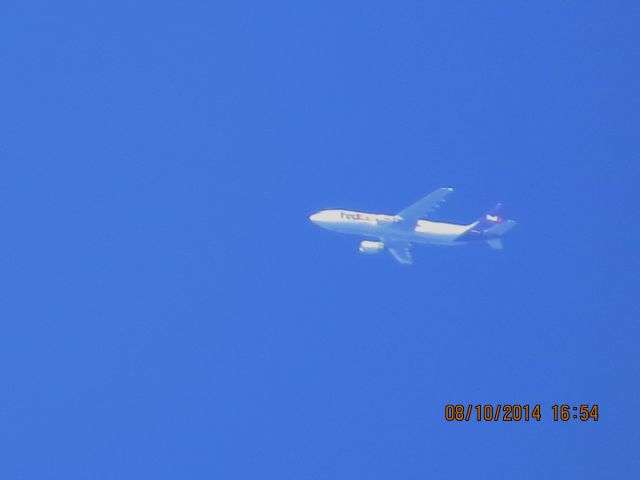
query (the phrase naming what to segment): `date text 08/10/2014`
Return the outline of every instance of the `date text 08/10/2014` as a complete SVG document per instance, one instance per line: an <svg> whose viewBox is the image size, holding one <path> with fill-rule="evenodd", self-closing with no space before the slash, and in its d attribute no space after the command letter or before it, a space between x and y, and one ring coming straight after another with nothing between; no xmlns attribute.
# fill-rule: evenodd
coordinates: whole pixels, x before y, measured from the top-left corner
<svg viewBox="0 0 640 480"><path fill-rule="evenodd" d="M449 422L465 422L472 421L499 422L540 421L546 417L540 404L446 404L445 409L445 420ZM579 421L584 422L590 421L597 422L599 418L599 404L581 404L577 405L565 404L555 404L550 407L551 418L557 422Z"/></svg>

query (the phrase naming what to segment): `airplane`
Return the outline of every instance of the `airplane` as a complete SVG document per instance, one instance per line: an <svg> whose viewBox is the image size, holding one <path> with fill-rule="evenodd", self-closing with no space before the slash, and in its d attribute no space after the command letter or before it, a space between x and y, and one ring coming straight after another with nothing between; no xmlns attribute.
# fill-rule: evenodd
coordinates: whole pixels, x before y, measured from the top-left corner
<svg viewBox="0 0 640 480"><path fill-rule="evenodd" d="M423 218L438 209L453 190L452 188L439 188L422 199L394 215L368 213L339 209L323 210L308 216L310 221L323 228L342 233L359 235L376 239L378 241L364 240L360 243L359 252L363 254L377 254L386 249L400 264L412 264L411 245L416 244L429 244L449 246L457 246L484 240L493 249L503 249L502 237L516 225L516 221L505 219L502 215L503 204L498 204L480 219L467 225L431 221Z"/></svg>

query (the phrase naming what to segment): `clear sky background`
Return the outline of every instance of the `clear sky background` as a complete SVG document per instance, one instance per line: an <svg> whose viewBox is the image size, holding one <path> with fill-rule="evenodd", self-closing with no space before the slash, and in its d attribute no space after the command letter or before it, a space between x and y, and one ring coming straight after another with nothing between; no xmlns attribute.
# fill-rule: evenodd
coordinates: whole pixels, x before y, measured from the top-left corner
<svg viewBox="0 0 640 480"><path fill-rule="evenodd" d="M638 225L640 8L637 2L280 2L75 2L5 1L0 8L0 159L0 290L0 477L10 479L241 479L636 478L640 465L640 374L638 284L640 229ZM441 185L457 189L435 218L469 223L501 200L519 223L500 253L480 244L458 249L415 248L413 267L400 266L388 255L358 256L358 239L321 230L306 219L315 210L340 207L393 214ZM444 404L457 403L541 403L541 423L445 423ZM554 423L551 404L600 403L599 423Z"/></svg>

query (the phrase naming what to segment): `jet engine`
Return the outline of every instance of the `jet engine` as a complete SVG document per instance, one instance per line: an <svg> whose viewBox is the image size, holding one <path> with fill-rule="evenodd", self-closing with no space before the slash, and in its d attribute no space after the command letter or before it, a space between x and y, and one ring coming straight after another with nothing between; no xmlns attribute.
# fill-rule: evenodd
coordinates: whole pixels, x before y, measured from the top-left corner
<svg viewBox="0 0 640 480"><path fill-rule="evenodd" d="M359 252L362 254L376 254L381 252L384 248L384 242L366 241L361 241L359 248Z"/></svg>

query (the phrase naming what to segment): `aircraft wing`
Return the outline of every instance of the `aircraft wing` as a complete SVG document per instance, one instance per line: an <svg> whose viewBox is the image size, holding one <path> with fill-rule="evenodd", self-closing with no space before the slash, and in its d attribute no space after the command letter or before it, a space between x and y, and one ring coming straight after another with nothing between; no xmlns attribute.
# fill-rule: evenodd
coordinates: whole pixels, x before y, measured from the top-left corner
<svg viewBox="0 0 640 480"><path fill-rule="evenodd" d="M410 228L414 228L418 220L439 208L444 201L447 195L451 193L454 189L450 188L441 188L436 190L417 202L401 211L397 214Z"/></svg>
<svg viewBox="0 0 640 480"><path fill-rule="evenodd" d="M412 264L412 257L410 249L410 244L406 243L394 243L387 246L389 252L399 263L404 264Z"/></svg>

